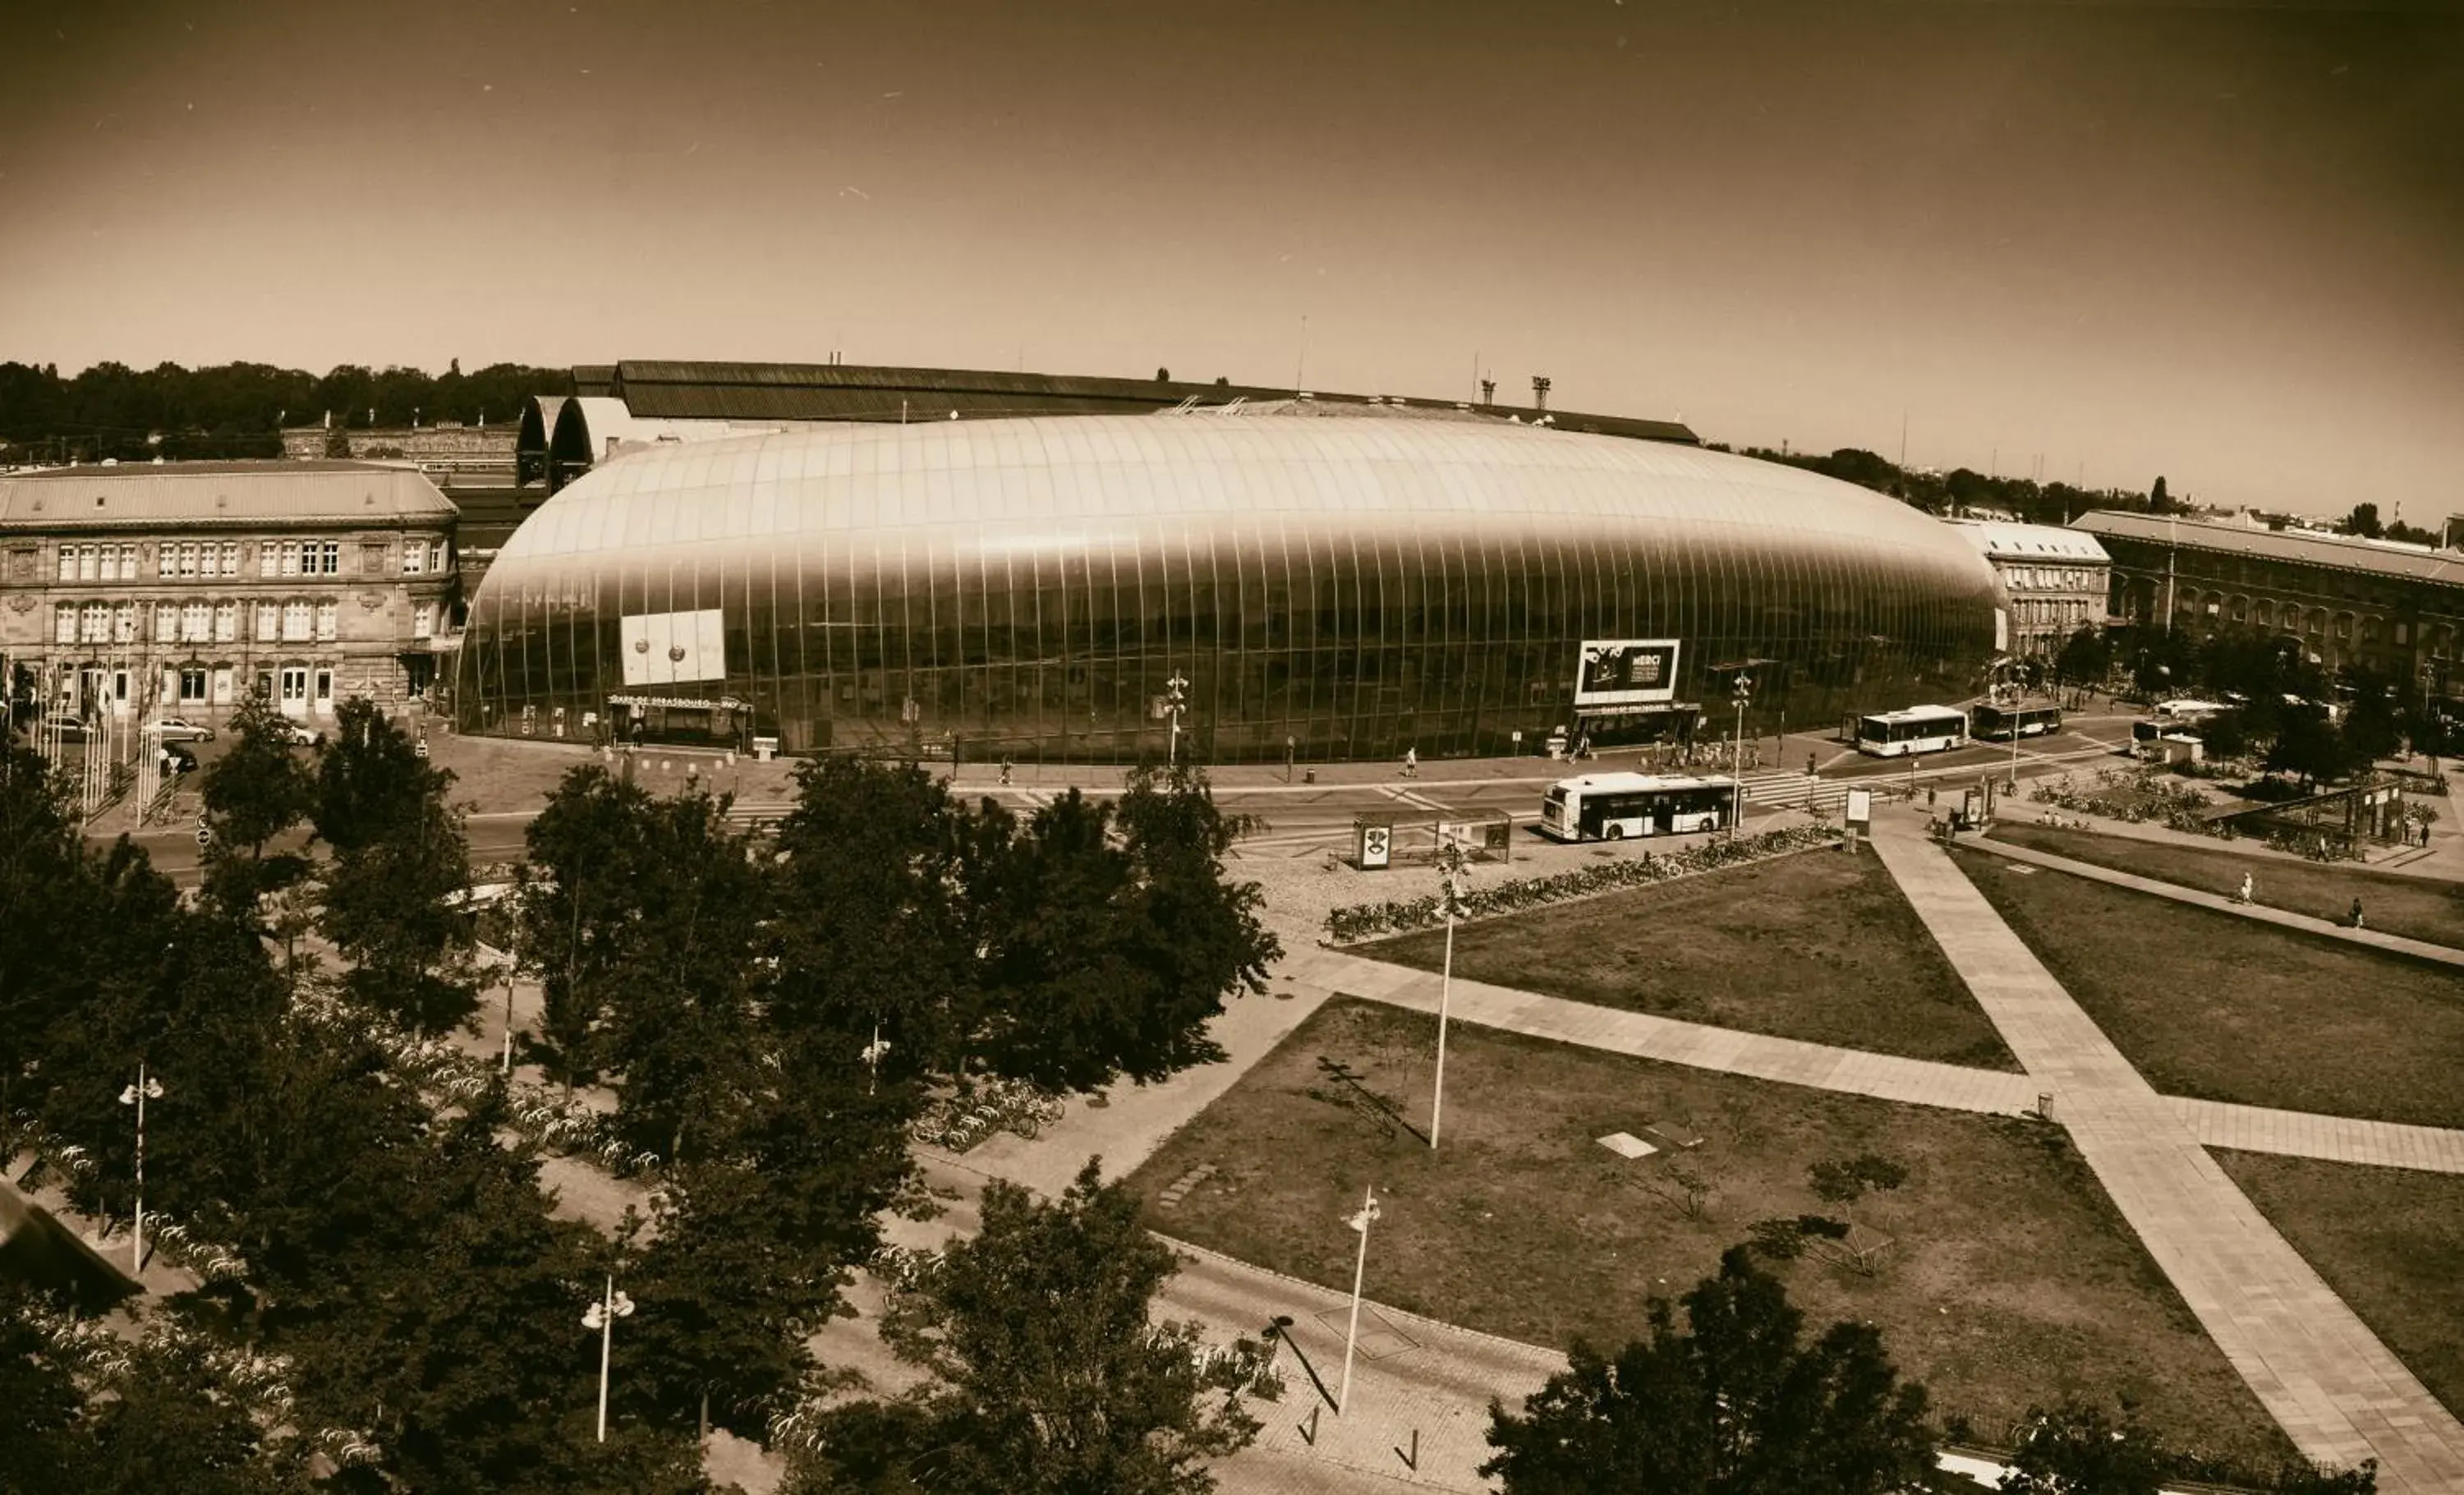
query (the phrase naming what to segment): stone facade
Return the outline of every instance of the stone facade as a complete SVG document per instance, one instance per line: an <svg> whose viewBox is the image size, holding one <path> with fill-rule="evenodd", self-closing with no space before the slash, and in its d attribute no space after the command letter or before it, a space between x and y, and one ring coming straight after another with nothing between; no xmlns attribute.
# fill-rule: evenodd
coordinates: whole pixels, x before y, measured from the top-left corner
<svg viewBox="0 0 2464 1495"><path fill-rule="evenodd" d="M0 480L0 643L15 689L53 711L224 717L252 690L264 690L290 715L311 721L329 718L339 701L360 694L393 708L426 694L448 670L459 602L453 508L415 471L323 463L203 464L55 472Z"/></svg>
<svg viewBox="0 0 2464 1495"><path fill-rule="evenodd" d="M2278 531L2242 524L2094 512L2077 522L2098 536L2113 558L2112 606L2116 615L2136 626L2207 636L2229 630L2254 630L2299 641L2307 657L2332 671L2361 666L2409 685L2431 698L2464 699L2464 554L2307 532Z"/></svg>
<svg viewBox="0 0 2464 1495"><path fill-rule="evenodd" d="M2095 537L2068 528L1992 520L1957 519L1950 521L1985 556L2009 599L2007 650L2020 656L2051 656L2080 627L2104 623L2111 561Z"/></svg>
<svg viewBox="0 0 2464 1495"><path fill-rule="evenodd" d="M395 429L349 429L342 433L354 457L510 467L515 460L517 424L504 423L485 427L453 425ZM281 433L287 460L309 460L326 457L330 430L320 426L287 428Z"/></svg>

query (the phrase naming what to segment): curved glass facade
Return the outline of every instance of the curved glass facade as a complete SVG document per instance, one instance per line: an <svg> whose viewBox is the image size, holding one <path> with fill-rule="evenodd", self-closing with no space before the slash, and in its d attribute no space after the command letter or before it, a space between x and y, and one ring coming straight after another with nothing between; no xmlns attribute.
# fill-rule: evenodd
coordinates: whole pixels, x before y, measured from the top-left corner
<svg viewBox="0 0 2464 1495"><path fill-rule="evenodd" d="M585 739L605 734L738 742L772 735L785 751L868 749L1092 760L1161 754L1178 688L1185 747L1213 761L1503 753L1564 726L1613 737L1690 732L1698 702L1723 730L1730 720L1726 666L1751 661L1756 723L1832 724L1847 715L1966 693L1995 644L1997 589L1984 560L1947 526L1886 497L1803 472L1699 449L1472 421L1194 414L829 427L638 452L593 470L525 518L475 592L453 704L462 730ZM1657 690L1577 723L1576 685L1585 640L1675 640Z"/></svg>

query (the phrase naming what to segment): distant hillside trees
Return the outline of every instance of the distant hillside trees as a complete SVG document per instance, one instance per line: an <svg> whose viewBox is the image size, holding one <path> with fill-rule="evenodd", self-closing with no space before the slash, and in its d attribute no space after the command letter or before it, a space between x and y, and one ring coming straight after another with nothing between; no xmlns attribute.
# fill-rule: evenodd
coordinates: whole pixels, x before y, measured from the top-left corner
<svg viewBox="0 0 2464 1495"><path fill-rule="evenodd" d="M2115 489L2086 489L2059 482L2040 483L2025 478L2002 478L1957 467L1947 473L1903 468L1874 452L1848 447L1825 454L1792 452L1747 446L1742 454L1816 473L1888 495L1927 512L1947 515L1963 510L1990 510L2010 514L2021 521L2061 525L2093 509L2162 513L2167 500L2162 476L2149 494ZM1731 450L1712 443L1712 450Z"/></svg>
<svg viewBox="0 0 2464 1495"><path fill-rule="evenodd" d="M513 422L526 397L567 387L568 371L502 363L465 375L455 361L441 376L405 367L339 366L321 375L247 362L192 369L168 362L143 371L107 361L64 379L55 364L0 363L0 461L181 458L278 457L280 427L318 424L330 410L336 428L392 428L442 422Z"/></svg>

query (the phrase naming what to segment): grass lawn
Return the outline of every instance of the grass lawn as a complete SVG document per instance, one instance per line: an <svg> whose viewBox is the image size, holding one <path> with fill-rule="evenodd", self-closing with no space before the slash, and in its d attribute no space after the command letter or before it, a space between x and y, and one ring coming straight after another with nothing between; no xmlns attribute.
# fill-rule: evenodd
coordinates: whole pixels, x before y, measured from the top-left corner
<svg viewBox="0 0 2464 1495"><path fill-rule="evenodd" d="M2341 1297L2448 1409L2464 1416L2464 1176L2216 1150L2218 1163Z"/></svg>
<svg viewBox="0 0 2464 1495"><path fill-rule="evenodd" d="M2253 856L2223 849L2176 845L2006 821L1989 832L1991 839L2221 895L2236 894L2245 873L2253 877L2255 901L2280 910L2336 921L2343 921L2355 897L2363 900L2367 926L2429 942L2464 946L2464 885L2340 866Z"/></svg>
<svg viewBox="0 0 2464 1495"><path fill-rule="evenodd" d="M1870 1051L2017 1072L2019 1066L1876 856L1821 850L1462 927L1456 931L1455 971L1472 978L1615 1008ZM1444 935L1440 930L1356 947L1353 953L1435 972L1441 966Z"/></svg>
<svg viewBox="0 0 2464 1495"><path fill-rule="evenodd" d="M1321 1056L1346 1064L1421 1128L1426 1122L1435 1020L1381 1005L1333 1000L1132 1176L1153 1227L1320 1284L1349 1285L1355 1238L1342 1226L1368 1183L1379 1186L1382 1217L1370 1247L1367 1290L1375 1299L1447 1321L1559 1348L1578 1334L1612 1350L1642 1330L1647 1296L1683 1294L1758 1220L1821 1209L1804 1176L1815 1160L1877 1151L1907 1166L1907 1185L1857 1216L1896 1239L1895 1255L1871 1278L1809 1259L1777 1268L1814 1330L1847 1316L1875 1322L1903 1371L1929 1384L1939 1412L1968 1417L1976 1436L2001 1440L2033 1401L2128 1394L2168 1437L2213 1456L2268 1462L2290 1447L2179 1301L2059 1132L2022 1121L1911 1107L1571 1047L1460 1024L1450 1032L1443 1153L1436 1154L1320 1070ZM1703 1220L1646 1188L1668 1175L1671 1154L1627 1161L1594 1139L1659 1121L1687 1126L1705 1141L1681 1156L1715 1186ZM1164 1187L1208 1162L1220 1170L1172 1208L1155 1201Z"/></svg>
<svg viewBox="0 0 2464 1495"><path fill-rule="evenodd" d="M2152 1085L2168 1093L2397 1122L2453 1127L2464 1120L2464 973L2377 952L1973 851L1956 850L1955 861L2007 922Z"/></svg>

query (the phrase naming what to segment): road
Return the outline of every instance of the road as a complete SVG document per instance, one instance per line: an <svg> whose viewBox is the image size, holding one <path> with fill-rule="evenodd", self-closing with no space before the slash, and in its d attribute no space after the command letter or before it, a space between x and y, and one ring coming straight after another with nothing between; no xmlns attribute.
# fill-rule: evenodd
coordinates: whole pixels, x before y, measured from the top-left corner
<svg viewBox="0 0 2464 1495"><path fill-rule="evenodd" d="M1603 754L1580 766L1536 758L1427 762L1420 777L1402 779L1392 765L1345 764L1320 768L1320 783L1284 781L1281 769L1242 766L1216 771L1215 797L1228 809L1257 816L1266 824L1242 846L1251 856L1310 856L1345 846L1356 816L1388 812L1407 821L1509 814L1528 836L1546 787L1573 772L1614 772L1637 767L1639 754ZM1890 787L1932 784L1954 789L2005 772L2013 759L2010 746L1984 744L1922 758L1868 758L1830 738L1793 736L1782 741L1764 738L1765 763L1800 769L1811 755L1824 780ZM2063 733L2020 744L2018 772L2023 780L2111 761L2119 744L2127 742L2130 715L2078 718ZM516 860L536 809L490 809L472 813L466 825L472 859L477 865ZM1047 801L1074 776L1069 769L1020 772L1016 785L969 780L957 787L963 798L992 797L1023 811ZM185 886L197 881L200 857L191 824L182 823L134 837L165 873ZM1078 775L1091 794L1117 793L1117 769L1090 768ZM782 812L784 805L747 806L758 813ZM294 849L304 836L275 844Z"/></svg>

